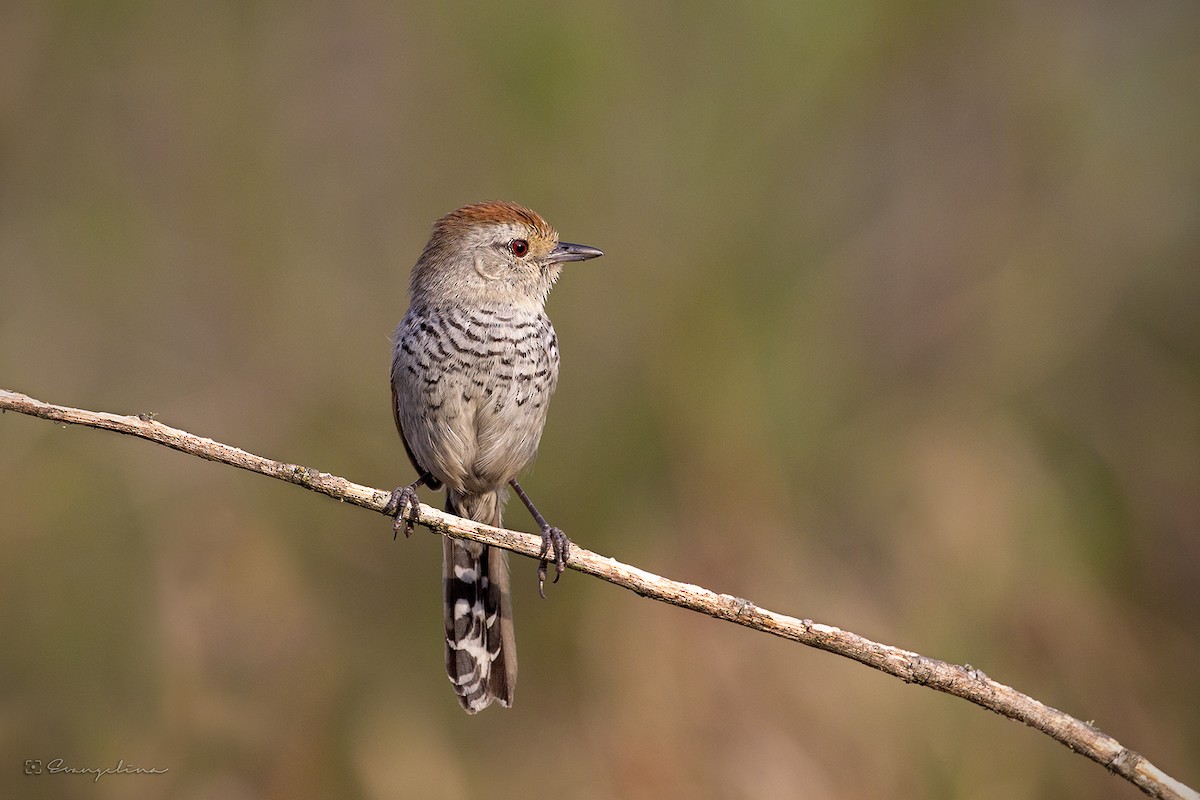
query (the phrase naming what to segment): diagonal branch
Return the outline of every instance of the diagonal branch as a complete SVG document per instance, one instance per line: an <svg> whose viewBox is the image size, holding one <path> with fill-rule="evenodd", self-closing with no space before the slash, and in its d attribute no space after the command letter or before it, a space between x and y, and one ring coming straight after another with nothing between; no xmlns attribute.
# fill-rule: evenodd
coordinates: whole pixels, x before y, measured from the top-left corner
<svg viewBox="0 0 1200 800"><path fill-rule="evenodd" d="M649 597L846 657L911 683L916 683L964 699L1036 729L1130 781L1152 797L1200 799L1200 794L1162 772L1146 759L1093 726L992 679L976 668L953 664L871 640L835 627L784 615L760 607L743 598L717 593L699 586L674 581L572 545L567 566ZM147 439L188 454L245 469L309 488L346 502L383 513L392 493L358 484L309 467L275 461L159 423L148 414L124 416L48 404L15 392L0 389L0 411L8 410L55 421L110 430ZM537 558L542 544L539 536L482 525L421 505L419 523L442 535L465 538Z"/></svg>

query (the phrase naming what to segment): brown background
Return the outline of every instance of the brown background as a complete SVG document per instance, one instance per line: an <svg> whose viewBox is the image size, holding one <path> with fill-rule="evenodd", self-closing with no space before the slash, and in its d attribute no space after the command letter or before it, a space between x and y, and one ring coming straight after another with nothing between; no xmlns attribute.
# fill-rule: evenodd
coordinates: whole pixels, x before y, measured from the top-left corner
<svg viewBox="0 0 1200 800"><path fill-rule="evenodd" d="M550 301L565 365L539 460L524 484L548 516L584 545L640 566L980 669L1103 728L1181 779L1200 785L1200 9L1196 2L470 3L439 9L355 0L347 3L14 3L0 12L0 384L54 402L125 413L152 411L170 425L385 488L413 479L387 409L388 334L404 312L406 276L435 217L468 201L507 197L537 208L569 239L604 248L606 258L570 267ZM1140 793L1042 736L957 700L899 683L849 662L663 606L573 573L538 602L531 561L514 563L521 672L515 709L464 716L441 669L438 542L426 533L393 543L387 520L310 493L129 439L6 414L0 426L0 796L93 798L494 797L1134 798ZM25 777L23 760L58 758L80 768L125 764L170 769L164 776ZM518 506L508 521L532 528Z"/></svg>

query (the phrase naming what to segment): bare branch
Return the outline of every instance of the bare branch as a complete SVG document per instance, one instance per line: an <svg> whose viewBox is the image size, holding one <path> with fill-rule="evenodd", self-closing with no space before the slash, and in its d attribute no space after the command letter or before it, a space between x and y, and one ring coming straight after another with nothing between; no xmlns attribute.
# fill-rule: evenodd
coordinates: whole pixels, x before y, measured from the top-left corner
<svg viewBox="0 0 1200 800"><path fill-rule="evenodd" d="M1200 799L1199 793L1162 772L1146 759L1093 726L996 681L974 667L953 664L871 640L839 628L772 612L740 597L717 593L699 586L674 581L573 545L567 566L631 590L635 593L850 658L910 683L919 684L964 699L1040 731L1130 781L1152 797ZM144 438L188 454L267 475L382 513L392 493L361 485L309 467L275 461L159 423L150 415L122 416L48 404L12 391L0 389L0 408L55 421L115 431ZM482 525L421 504L419 523L440 534L469 539L536 558L541 548L540 536Z"/></svg>

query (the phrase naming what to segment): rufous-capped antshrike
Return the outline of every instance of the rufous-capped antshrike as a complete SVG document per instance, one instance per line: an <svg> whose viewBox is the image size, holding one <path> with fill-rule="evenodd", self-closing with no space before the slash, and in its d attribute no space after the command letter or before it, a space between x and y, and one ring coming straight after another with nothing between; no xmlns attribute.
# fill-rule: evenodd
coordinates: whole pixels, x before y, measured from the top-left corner
<svg viewBox="0 0 1200 800"><path fill-rule="evenodd" d="M446 488L446 511L498 528L508 486L514 489L541 529L544 543L537 576L541 594L549 559L556 562L556 581L568 556L569 542L562 531L547 524L515 479L535 456L558 375L559 353L556 335L543 307L564 263L602 256L600 249L559 241L557 232L536 212L511 202L488 202L463 207L438 220L410 278L411 307L395 332L391 381L395 421L419 480L394 492L390 509L398 527L410 532L418 505L416 487ZM446 667L460 702L469 714L478 712L495 700L505 707L512 703L516 674L516 659L506 551L463 540L444 538L443 570Z"/></svg>

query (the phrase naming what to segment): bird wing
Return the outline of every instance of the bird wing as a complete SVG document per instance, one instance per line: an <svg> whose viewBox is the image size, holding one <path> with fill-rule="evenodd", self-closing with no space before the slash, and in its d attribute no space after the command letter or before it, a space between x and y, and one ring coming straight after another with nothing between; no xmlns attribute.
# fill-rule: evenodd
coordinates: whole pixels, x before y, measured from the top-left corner
<svg viewBox="0 0 1200 800"><path fill-rule="evenodd" d="M396 384L394 378L390 381L391 387L391 395L393 415L397 430L402 440L406 452L414 468L419 476L428 474L430 476L425 482L428 487L436 491L442 487L442 482L435 477L418 462L406 437L401 423Z"/></svg>

